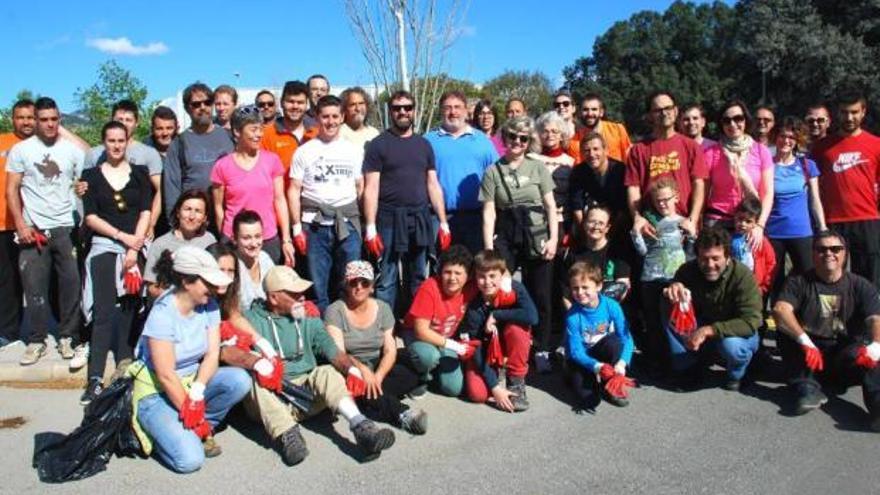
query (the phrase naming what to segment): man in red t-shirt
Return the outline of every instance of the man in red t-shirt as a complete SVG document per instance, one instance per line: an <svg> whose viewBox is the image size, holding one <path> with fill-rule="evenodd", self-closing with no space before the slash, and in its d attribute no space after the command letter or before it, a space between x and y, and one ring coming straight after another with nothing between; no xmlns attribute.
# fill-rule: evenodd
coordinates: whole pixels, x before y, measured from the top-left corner
<svg viewBox="0 0 880 495"><path fill-rule="evenodd" d="M476 290L468 278L473 259L466 247L459 245L453 245L439 257L439 275L426 280L416 292L412 305L405 318L405 326L409 329L404 336L412 366L422 377L422 384L410 394L418 397L425 393L428 383L432 381L436 383L438 391L444 395L456 397L461 394L463 386L463 376L459 358L464 354L468 346L454 339L469 302L476 294Z"/></svg>
<svg viewBox="0 0 880 495"><path fill-rule="evenodd" d="M848 93L840 96L837 107L839 128L835 134L827 136L814 145L812 155L820 168L819 187L827 223L830 228L843 235L849 245L851 271L868 279L876 286L880 288L880 215L878 211L878 179L880 175L880 138L860 128L866 114L867 103L865 97L856 93Z"/></svg>
<svg viewBox="0 0 880 495"><path fill-rule="evenodd" d="M692 231L698 226L705 196L705 181L708 175L701 148L695 141L675 132L678 110L673 96L668 91L660 91L652 94L647 101L648 120L652 123L652 136L631 148L627 160L627 167L624 183L627 187L628 205L634 220L634 228L644 235L655 236L654 228L641 213L642 201L652 183L662 177L671 177L677 182L679 193L678 214L688 217L682 221L682 225Z"/></svg>

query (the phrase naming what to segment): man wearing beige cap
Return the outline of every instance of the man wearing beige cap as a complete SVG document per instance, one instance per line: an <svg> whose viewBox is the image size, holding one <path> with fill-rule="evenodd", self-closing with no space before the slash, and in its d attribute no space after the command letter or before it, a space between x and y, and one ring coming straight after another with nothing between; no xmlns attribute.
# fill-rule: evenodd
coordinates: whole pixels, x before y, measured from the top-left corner
<svg viewBox="0 0 880 495"><path fill-rule="evenodd" d="M299 428L298 423L328 408L344 417L349 423L358 445L371 457L394 444L395 437L390 429L380 428L360 412L347 388L348 382L359 382L363 386L360 374L349 355L339 350L325 329L321 318L306 316L304 292L312 286L312 282L303 279L289 266L277 266L270 269L263 282L267 300L243 313L259 334L271 342L284 364L284 378L296 385L310 389L316 395L311 410L304 413L283 402L277 395L259 386L253 387L244 404L250 416L261 421L266 431L277 444L284 462L291 466L300 462L309 454ZM332 365L317 365L316 355L325 358Z"/></svg>

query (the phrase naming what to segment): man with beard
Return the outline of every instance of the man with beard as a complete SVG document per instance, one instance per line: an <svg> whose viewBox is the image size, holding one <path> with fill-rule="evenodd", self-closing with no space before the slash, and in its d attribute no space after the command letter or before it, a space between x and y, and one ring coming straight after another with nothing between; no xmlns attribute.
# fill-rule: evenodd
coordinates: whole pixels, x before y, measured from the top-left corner
<svg viewBox="0 0 880 495"><path fill-rule="evenodd" d="M271 124L275 119L277 115L276 102L274 94L270 91L265 89L256 94L255 100L255 104L260 111L264 124L267 125Z"/></svg>
<svg viewBox="0 0 880 495"><path fill-rule="evenodd" d="M208 191L211 185L210 177L215 161L233 150L234 146L230 133L223 128L214 124L212 116L214 94L210 87L202 83L194 83L185 88L183 94L183 103L191 119L191 126L175 138L170 145L166 154L163 178L163 196L164 210L169 217L181 192L191 189Z"/></svg>
<svg viewBox="0 0 880 495"><path fill-rule="evenodd" d="M442 224L446 222L443 194L436 172L434 153L429 142L413 132L414 98L408 91L396 91L390 98L388 108L392 123L391 127L370 142L366 149L363 166L365 188L363 206L365 225L364 241L368 254L378 262L380 277L376 285L376 296L395 309L398 287L398 264L402 263L404 271L403 283L407 293L400 307L407 308L409 300L427 276L427 253L432 241L431 228L431 206Z"/></svg>
<svg viewBox="0 0 880 495"><path fill-rule="evenodd" d="M692 306L698 327L684 336L670 329L666 330L670 347L672 368L678 379L691 386L698 385L707 367L712 364L714 354L720 354L727 371L727 379L723 385L726 390L737 391L752 357L758 348L759 338L758 329L762 323L762 302L760 293L750 269L730 256L730 235L720 227L709 227L701 232L695 244L697 258L682 265L675 274L674 282L664 290L664 295L671 304L685 303Z"/></svg>
<svg viewBox="0 0 880 495"><path fill-rule="evenodd" d="M176 115L172 109L164 106L157 106L153 112L151 119L151 125L150 136L144 140L144 144L155 149L164 160L171 143L178 133L178 120Z"/></svg>
<svg viewBox="0 0 880 495"><path fill-rule="evenodd" d="M867 104L863 95L856 93L845 93L840 96L837 106L839 128L836 134L827 136L813 146L812 155L820 169L819 186L828 227L840 233L846 240L851 253L850 264L851 271L868 279L876 287L880 287L880 215L878 211L878 175L880 171L880 138L860 128L866 114Z"/></svg>
<svg viewBox="0 0 880 495"><path fill-rule="evenodd" d="M499 159L493 144L484 133L476 131L467 122L466 96L459 91L448 91L440 97L440 108L442 122L440 127L427 133L425 137L431 145L435 156L436 169L445 201L445 210L448 223L440 222L441 251L447 248L450 234L456 242L465 245L473 254L483 249L482 234L482 210L478 195L483 176L483 172Z"/></svg>
<svg viewBox="0 0 880 495"><path fill-rule="evenodd" d="M287 178L294 154L299 146L316 136L318 132L317 127L310 127L304 124L305 113L308 105L308 87L302 81L287 81L283 88L281 98L282 115L277 118L274 123L265 126L261 144L262 149L276 153L280 158ZM289 179L285 179L285 189L289 184Z"/></svg>
<svg viewBox="0 0 880 495"><path fill-rule="evenodd" d="M371 108L371 102L369 96L363 88L357 86L344 90L341 95L343 105L344 123L341 127L339 132L342 137L356 145L359 149L363 150L370 141L379 135L379 131L374 127L366 123L367 117Z"/></svg>
<svg viewBox="0 0 880 495"><path fill-rule="evenodd" d="M583 126L579 129L572 140L570 148L577 164L586 159L580 148L580 144L585 136L592 133L597 133L603 137L606 143L607 155L612 159L620 162L624 161L631 145L631 141L628 132L623 124L605 120L605 108L604 103L600 95L594 93L590 93L584 96L580 106L580 115Z"/></svg>
<svg viewBox="0 0 880 495"><path fill-rule="evenodd" d="M831 119L828 107L823 103L814 103L808 107L804 120L808 128L808 149L810 149L818 142L826 137L831 124Z"/></svg>
<svg viewBox="0 0 880 495"><path fill-rule="evenodd" d="M703 136L703 132L706 126L706 118L705 111L702 105L698 104L691 104L684 107L678 122L678 130L684 135L692 139L705 150L716 144L716 141L710 139Z"/></svg>

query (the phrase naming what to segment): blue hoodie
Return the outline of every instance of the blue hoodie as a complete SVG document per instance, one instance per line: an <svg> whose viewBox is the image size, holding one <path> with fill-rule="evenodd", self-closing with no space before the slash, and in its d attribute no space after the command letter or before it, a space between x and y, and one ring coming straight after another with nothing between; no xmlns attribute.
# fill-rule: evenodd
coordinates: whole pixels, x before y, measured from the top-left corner
<svg viewBox="0 0 880 495"><path fill-rule="evenodd" d="M624 315L619 303L612 299L600 294L598 307L590 308L574 303L567 313L566 320L566 338L565 342L567 355L573 361L587 370L593 372L598 361L590 355L590 348L601 340L616 333L623 345L621 359L629 366L634 349L634 344ZM616 363L607 363L613 365Z"/></svg>

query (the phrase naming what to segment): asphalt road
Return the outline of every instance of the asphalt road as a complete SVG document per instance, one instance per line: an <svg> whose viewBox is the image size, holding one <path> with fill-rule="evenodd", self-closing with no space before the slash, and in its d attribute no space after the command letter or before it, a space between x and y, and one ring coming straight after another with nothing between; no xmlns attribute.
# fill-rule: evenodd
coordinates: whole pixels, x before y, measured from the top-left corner
<svg viewBox="0 0 880 495"><path fill-rule="evenodd" d="M41 484L31 463L35 433L50 431L68 432L82 419L77 390L29 390L0 388L0 417L23 416L27 423L18 429L0 429L0 493L150 494L219 493L277 494L516 493L662 494L699 493L726 494L867 494L880 492L880 471L877 467L880 434L867 431L858 388L803 417L788 417L779 406L786 397L779 384L755 384L743 394L711 388L689 393L675 393L647 385L634 391L630 407L621 410L604 403L595 415L573 415L565 389L557 376L530 379L531 410L515 415L431 394L414 404L430 413L429 434L417 438L398 431L396 445L373 462L361 462L343 420L331 423L327 414L309 422L304 434L312 455L297 467L286 467L264 439L259 428L248 425L242 414L233 418L233 425L216 436L225 452L192 475L176 475L151 459L113 459L105 472L86 480L59 485Z"/></svg>

